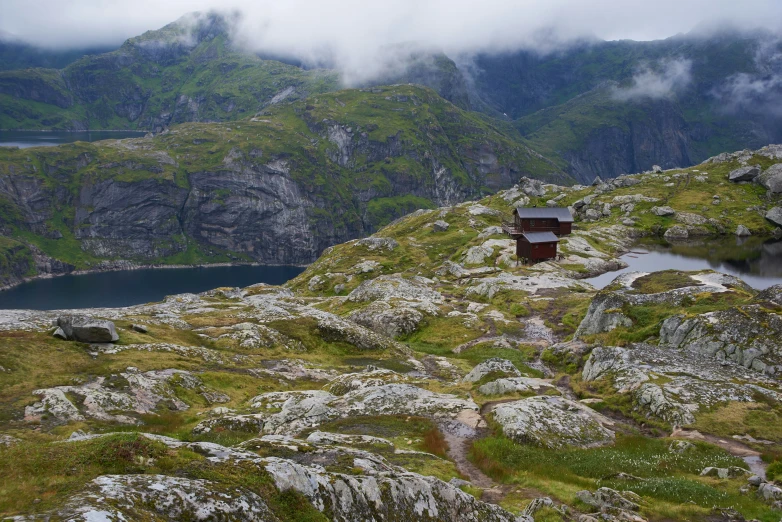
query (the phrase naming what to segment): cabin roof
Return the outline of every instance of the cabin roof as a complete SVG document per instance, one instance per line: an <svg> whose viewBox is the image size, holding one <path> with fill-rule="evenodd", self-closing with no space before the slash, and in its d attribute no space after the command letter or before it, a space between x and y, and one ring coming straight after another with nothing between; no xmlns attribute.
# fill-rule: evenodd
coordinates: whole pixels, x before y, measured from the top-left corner
<svg viewBox="0 0 782 522"><path fill-rule="evenodd" d="M522 219L556 219L561 223L572 223L574 220L568 208L562 207L518 207L513 211Z"/></svg>
<svg viewBox="0 0 782 522"><path fill-rule="evenodd" d="M559 239L553 232L547 231L545 232L524 232L522 235L529 243L534 244L542 243L559 242Z"/></svg>

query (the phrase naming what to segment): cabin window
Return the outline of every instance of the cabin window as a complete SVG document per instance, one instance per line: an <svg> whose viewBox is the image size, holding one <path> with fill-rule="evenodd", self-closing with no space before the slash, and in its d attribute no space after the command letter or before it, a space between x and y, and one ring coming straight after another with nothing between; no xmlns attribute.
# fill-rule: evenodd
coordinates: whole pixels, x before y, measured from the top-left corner
<svg viewBox="0 0 782 522"><path fill-rule="evenodd" d="M535 245L534 248L537 249L538 249L539 245Z"/></svg>
<svg viewBox="0 0 782 522"><path fill-rule="evenodd" d="M530 220L530 226L535 226L535 222L534 220Z"/></svg>

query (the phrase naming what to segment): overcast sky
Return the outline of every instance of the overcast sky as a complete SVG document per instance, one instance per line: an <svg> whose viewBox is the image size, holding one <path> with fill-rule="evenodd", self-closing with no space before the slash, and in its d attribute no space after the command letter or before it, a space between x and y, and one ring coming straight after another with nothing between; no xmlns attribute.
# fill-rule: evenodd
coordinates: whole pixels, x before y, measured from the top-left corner
<svg viewBox="0 0 782 522"><path fill-rule="evenodd" d="M376 47L391 43L415 41L453 52L533 45L541 40L541 31L553 28L560 39L589 34L604 39L657 39L688 31L701 24L716 24L725 20L746 27L760 26L778 31L782 25L782 0L523 0L222 0L0 0L0 30L39 45L63 47L119 44L127 38L164 25L191 11L212 9L238 9L246 15L241 31L256 44L273 49L317 47L327 45L342 49Z"/></svg>

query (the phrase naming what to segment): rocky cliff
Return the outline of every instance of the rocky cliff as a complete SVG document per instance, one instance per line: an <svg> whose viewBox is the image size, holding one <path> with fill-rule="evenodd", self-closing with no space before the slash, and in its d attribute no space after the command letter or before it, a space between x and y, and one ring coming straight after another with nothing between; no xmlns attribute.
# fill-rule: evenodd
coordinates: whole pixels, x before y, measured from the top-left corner
<svg viewBox="0 0 782 522"><path fill-rule="evenodd" d="M570 179L556 165L517 141L512 129L496 128L447 102L430 90L410 85L335 92L269 110L249 120L227 124L183 124L155 137L68 145L46 149L3 150L0 162L0 224L6 234L36 246L49 256L79 268L100 268L102 260L130 260L137 263L190 263L208 261L248 261L277 264L311 263L326 247L363 235L396 218L419 208L454 204L483 193L507 187L524 174L557 181Z"/></svg>

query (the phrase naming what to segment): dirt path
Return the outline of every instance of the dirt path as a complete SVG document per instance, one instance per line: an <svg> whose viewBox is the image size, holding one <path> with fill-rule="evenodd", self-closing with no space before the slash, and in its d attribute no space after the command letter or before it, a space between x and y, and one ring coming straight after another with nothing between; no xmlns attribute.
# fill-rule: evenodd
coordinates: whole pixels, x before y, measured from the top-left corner
<svg viewBox="0 0 782 522"><path fill-rule="evenodd" d="M766 464L760 457L760 453L745 444L733 439L729 439L715 436L710 434L705 434L695 430L675 428L671 435L672 438L676 438L709 442L722 448L732 455L743 459L749 466L751 471L755 474L765 479L766 475Z"/></svg>

